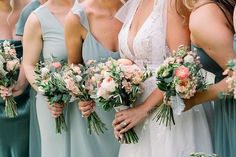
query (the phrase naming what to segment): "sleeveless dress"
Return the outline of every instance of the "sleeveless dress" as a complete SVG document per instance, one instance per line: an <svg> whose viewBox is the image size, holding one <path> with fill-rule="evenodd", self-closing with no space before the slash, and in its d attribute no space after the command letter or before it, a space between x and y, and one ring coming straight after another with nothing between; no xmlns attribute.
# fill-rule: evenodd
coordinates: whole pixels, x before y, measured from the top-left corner
<svg viewBox="0 0 236 157"><path fill-rule="evenodd" d="M236 147L236 100L232 98L228 98L226 99L216 99L214 102L214 113L215 117L214 130L214 152L220 156L221 157L235 157L236 151L235 149ZM192 46L197 52L200 57L201 63L203 64L203 68L215 74L215 81L216 83L222 80L224 78L223 74L222 76L223 70L213 59L209 57L205 51L201 48L200 48L193 45ZM236 36L234 36L234 50L236 53Z"/></svg>
<svg viewBox="0 0 236 157"><path fill-rule="evenodd" d="M105 124L108 129L102 134L97 135L96 133L88 134L87 129L87 119L83 118L81 112L78 107L77 102L73 104L69 105L68 109L69 121L70 124L69 127L70 132L68 132L68 138L67 142L68 152L67 156L70 157L117 157L119 149L119 144L115 138L113 132L112 122L114 118L115 113L111 111L112 112L106 112L101 109L97 103L96 107L96 111L98 115ZM73 14L79 16L81 23L87 30L87 36L83 42L82 53L82 57L85 64L89 60L95 60L99 62L101 59L105 59L111 57L116 59L120 58L119 52L112 52L101 45L90 32L89 23L85 12L83 7L76 1L74 6L72 9Z"/></svg>
<svg viewBox="0 0 236 157"><path fill-rule="evenodd" d="M164 125L160 125L154 120L155 112L151 113L144 121L145 122L139 124L134 128L139 137L139 142L136 144L122 144L120 148L119 157L189 157L191 152L203 152L212 153L212 148L208 125L202 105L199 105L188 111L183 113L179 116L175 115L176 124L170 129ZM166 41L166 33L167 9L168 1L164 0L155 0L153 10L139 30L134 38L133 45L133 51L131 51L128 45L128 40L129 30L138 7L141 0L131 0L128 8L129 10L120 33L119 35L120 49L122 57L130 59L141 68L144 68L144 63L154 72L158 66L160 66L163 62L165 57L170 54ZM155 75L149 79L145 81L145 90L142 96L138 99L137 104L144 102L147 97L157 88L156 85Z"/></svg>
<svg viewBox="0 0 236 157"><path fill-rule="evenodd" d="M0 157L28 157L29 155L29 129L30 121L29 123L30 113L30 109L29 88L27 88L22 95L15 97L15 101L17 102L17 108L18 116L13 118L7 118L4 113L5 103L1 97L0 98L0 127L1 125L0 132ZM11 40L10 39L11 44L14 44L17 53L17 57L20 58L22 57L22 46L21 41ZM1 43L5 40L0 40L0 44Z"/></svg>
<svg viewBox="0 0 236 157"><path fill-rule="evenodd" d="M39 129L37 116L36 111L36 106L35 102L36 102L35 98L36 94L36 92L31 86L30 91L30 123L29 142L29 156L32 157L39 157L41 156L40 147L40 133ZM36 9L40 6L40 2L38 0L34 0L32 1L24 7L21 13L17 23L16 26L16 35L19 36L23 36L25 24L27 20L29 15Z"/></svg>
<svg viewBox="0 0 236 157"><path fill-rule="evenodd" d="M67 53L64 38L64 29L62 25L50 11L45 4L37 9L33 12L37 17L40 23L42 31L42 37L43 43L42 54L44 62L50 58L50 56L56 57L58 59L62 60L67 61ZM65 133L60 134L56 134L55 124L55 120L52 116L48 108L48 103L45 98L45 97L38 93L36 97L36 109L38 118L39 126L41 137L41 157L65 157Z"/></svg>

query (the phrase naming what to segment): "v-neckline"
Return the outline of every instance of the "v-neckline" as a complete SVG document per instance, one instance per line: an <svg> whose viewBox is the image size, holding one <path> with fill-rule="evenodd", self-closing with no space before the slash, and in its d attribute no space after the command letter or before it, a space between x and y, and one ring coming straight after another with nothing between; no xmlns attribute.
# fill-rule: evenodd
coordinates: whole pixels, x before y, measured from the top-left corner
<svg viewBox="0 0 236 157"><path fill-rule="evenodd" d="M46 6L44 6L49 13L49 14L60 27L60 28L64 30L64 26L63 25L56 17L51 11L48 7L49 6L44 5Z"/></svg>
<svg viewBox="0 0 236 157"><path fill-rule="evenodd" d="M127 45L129 50L132 55L134 55L135 51L134 53L135 49L134 51L134 43L136 38L141 30L142 30L146 23L151 17L153 13L155 5L156 5L157 0L154 0L153 2L153 6L152 10L145 20L144 21L142 25L141 23L141 27L138 30L133 37L133 41L129 44L129 37L131 30L132 24L133 26L133 21L138 9L139 9L140 5L142 1L143 0L139 0L139 1L136 6L135 10L132 16L131 17L128 28L128 31L127 36L128 34L127 41Z"/></svg>

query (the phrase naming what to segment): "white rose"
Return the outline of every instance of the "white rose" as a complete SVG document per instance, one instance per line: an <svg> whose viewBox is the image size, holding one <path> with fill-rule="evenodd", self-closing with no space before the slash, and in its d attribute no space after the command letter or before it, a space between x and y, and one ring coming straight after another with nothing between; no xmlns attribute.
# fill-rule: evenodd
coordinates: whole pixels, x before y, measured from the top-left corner
<svg viewBox="0 0 236 157"><path fill-rule="evenodd" d="M184 63L194 63L194 57L192 55L188 55L184 57Z"/></svg>
<svg viewBox="0 0 236 157"><path fill-rule="evenodd" d="M110 95L109 92L108 92L104 89L103 88L99 88L97 92L97 97L101 97L107 100L108 99Z"/></svg>
<svg viewBox="0 0 236 157"><path fill-rule="evenodd" d="M106 77L101 84L101 87L105 90L109 92L114 92L117 86L116 82L112 79L114 78L108 77Z"/></svg>
<svg viewBox="0 0 236 157"><path fill-rule="evenodd" d="M49 70L48 69L44 67L44 68L41 69L42 77L44 78L49 74Z"/></svg>
<svg viewBox="0 0 236 157"><path fill-rule="evenodd" d="M18 69L20 65L19 60L15 59L13 60L7 61L7 64L6 65L7 71L11 71L15 69Z"/></svg>
<svg viewBox="0 0 236 157"><path fill-rule="evenodd" d="M78 75L76 77L79 82L82 80L82 77Z"/></svg>

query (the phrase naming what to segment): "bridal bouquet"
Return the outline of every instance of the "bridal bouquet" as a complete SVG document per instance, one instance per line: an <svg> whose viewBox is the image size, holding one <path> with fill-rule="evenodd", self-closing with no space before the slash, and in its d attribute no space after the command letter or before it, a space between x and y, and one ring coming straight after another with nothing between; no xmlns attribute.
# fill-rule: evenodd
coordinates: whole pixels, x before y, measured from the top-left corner
<svg viewBox="0 0 236 157"><path fill-rule="evenodd" d="M68 66L65 66L63 79L64 79L66 84L66 88L70 91L70 93L74 98L79 100L80 101L94 101L94 99L90 96L94 95L94 93L96 85L96 81L97 81L95 77L96 75L96 66L95 62L91 62L85 66L81 65L76 65L72 64ZM88 121L88 130L89 134L91 134L93 129L99 136L99 133L105 133L103 132L107 129L104 124L101 120L95 111L91 113L87 119Z"/></svg>
<svg viewBox="0 0 236 157"><path fill-rule="evenodd" d="M41 93L48 99L49 105L59 104L60 105L64 105L69 103L71 96L67 88L66 89L66 84L63 78L62 67L62 63L58 62L52 60L44 63L41 62L36 65L35 72L35 84L38 88L39 92L43 92ZM56 125L56 133L62 133L62 130L66 130L66 126L65 119L63 113L60 116L55 119Z"/></svg>
<svg viewBox="0 0 236 157"><path fill-rule="evenodd" d="M200 63L200 57L195 53L191 51L188 51L187 47L180 46L177 51L171 56L167 58L164 62L157 70L156 76L158 88L164 92L164 97L162 105L157 108L157 112L155 118L160 124L165 123L165 125L171 127L171 122L175 123L174 119L173 112L178 115L184 110L185 106L182 99L188 99L195 95L196 92L206 89L206 82L202 75L200 70L202 66Z"/></svg>
<svg viewBox="0 0 236 157"><path fill-rule="evenodd" d="M219 156L215 154L211 154L199 153L193 153L189 156L192 157L217 157Z"/></svg>
<svg viewBox="0 0 236 157"><path fill-rule="evenodd" d="M102 78L98 85L97 94L97 99L99 103L105 111L107 111L113 108L118 112L129 108L133 106L138 97L144 90L142 84L151 74L150 72L141 70L141 69L130 61L131 60L125 59L115 60L110 58L106 63L101 63L103 64L101 72ZM128 144L133 143L138 143L138 137L133 129L132 129L125 133L124 134L124 138L120 139L120 142Z"/></svg>
<svg viewBox="0 0 236 157"><path fill-rule="evenodd" d="M12 46L9 41L4 41L4 42L0 44L0 86L4 86L4 87L8 88L12 86L17 83L19 73L20 65L20 59L17 58L17 55L13 44ZM3 99L5 99L5 111L6 116L11 118L17 116L17 105L15 101L13 96L11 95L12 96L7 96Z"/></svg>
<svg viewBox="0 0 236 157"><path fill-rule="evenodd" d="M229 75L227 77L226 83L227 81L228 86L228 90L222 94L225 96L230 96L234 97L235 100L236 98L236 59L231 59L233 60L229 60L227 64L227 68L224 72L223 74L225 75Z"/></svg>

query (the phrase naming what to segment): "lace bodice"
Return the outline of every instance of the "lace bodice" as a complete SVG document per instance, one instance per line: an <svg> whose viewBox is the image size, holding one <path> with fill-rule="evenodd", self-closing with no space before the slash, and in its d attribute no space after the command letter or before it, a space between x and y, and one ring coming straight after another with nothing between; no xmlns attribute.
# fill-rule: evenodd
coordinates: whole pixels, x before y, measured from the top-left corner
<svg viewBox="0 0 236 157"><path fill-rule="evenodd" d="M149 16L139 30L134 38L133 45L133 53L130 49L128 45L128 37L131 24L132 24L133 18L135 14L141 0L130 0L126 6L120 10L120 15L123 12L127 12L126 17L123 26L119 35L120 51L122 57L130 59L135 62L138 66L143 67L147 65L149 69L153 71L161 64L162 64L167 55L169 55L169 50L166 43L166 37L167 5L166 7L167 1L165 0L155 0L153 10ZM128 13L127 9L129 10Z"/></svg>

